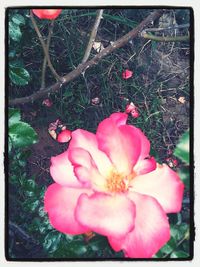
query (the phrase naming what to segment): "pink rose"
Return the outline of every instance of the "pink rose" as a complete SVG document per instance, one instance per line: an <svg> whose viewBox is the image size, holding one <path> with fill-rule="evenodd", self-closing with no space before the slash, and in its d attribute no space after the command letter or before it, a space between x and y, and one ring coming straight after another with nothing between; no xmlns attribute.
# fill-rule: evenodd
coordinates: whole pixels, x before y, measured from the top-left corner
<svg viewBox="0 0 200 267"><path fill-rule="evenodd" d="M38 18L43 19L48 19L52 20L57 18L60 14L62 10L63 9L32 9L32 11Z"/></svg>
<svg viewBox="0 0 200 267"><path fill-rule="evenodd" d="M47 188L44 199L45 209L48 214L50 222L54 228L61 232L74 235L86 233L90 231L106 236L113 250L118 251L123 250L126 257L135 258L151 258L170 238L170 228L168 220L167 213L175 213L181 210L184 186L178 175L165 164L161 165L156 163L155 159L149 155L150 149L150 143L141 130L131 125L126 125L127 114L123 113L113 113L110 117L105 119L99 124L96 134L80 129L75 130L72 134L72 139L67 150L63 153L55 157L51 157L51 163L50 172L55 182Z"/></svg>

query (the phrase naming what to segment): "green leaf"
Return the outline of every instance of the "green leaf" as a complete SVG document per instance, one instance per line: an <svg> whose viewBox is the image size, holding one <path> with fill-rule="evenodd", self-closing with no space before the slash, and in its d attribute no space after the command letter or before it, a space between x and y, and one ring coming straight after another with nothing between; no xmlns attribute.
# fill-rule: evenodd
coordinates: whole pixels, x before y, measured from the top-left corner
<svg viewBox="0 0 200 267"><path fill-rule="evenodd" d="M23 16L19 14L15 14L12 18L12 21L17 25L25 25L25 20Z"/></svg>
<svg viewBox="0 0 200 267"><path fill-rule="evenodd" d="M23 147L28 146L37 142L38 138L37 139L37 135L33 128L28 124L24 122L17 122L19 123L12 124L9 128L9 138L11 139L11 143L16 147Z"/></svg>
<svg viewBox="0 0 200 267"><path fill-rule="evenodd" d="M83 242L82 242L78 241L80 242L75 242L75 243L72 247L73 251L79 256L80 256L86 253L87 251L87 249Z"/></svg>
<svg viewBox="0 0 200 267"><path fill-rule="evenodd" d="M169 241L168 240L167 244L166 244L160 249L160 253L161 252L165 254L168 254L172 252L176 246L176 243L173 237L171 237Z"/></svg>
<svg viewBox="0 0 200 267"><path fill-rule="evenodd" d="M185 235L189 228L189 226L185 223L180 224L182 225L170 225L170 229L171 237L173 237L175 241L175 242L179 242L182 238L184 238Z"/></svg>
<svg viewBox="0 0 200 267"><path fill-rule="evenodd" d="M14 84L19 85L21 86L26 85L28 84L30 80L30 76L28 71L26 69L19 67L15 67L10 65L9 70L9 77Z"/></svg>
<svg viewBox="0 0 200 267"><path fill-rule="evenodd" d="M62 234L57 231L53 231L49 232L46 236L44 240L44 244L43 244L45 249L49 251L49 253L52 253L57 250L62 236Z"/></svg>
<svg viewBox="0 0 200 267"><path fill-rule="evenodd" d="M189 164L189 130L183 134L178 143L174 152L174 155L180 159L187 164Z"/></svg>
<svg viewBox="0 0 200 267"><path fill-rule="evenodd" d="M175 252L171 253L170 258L188 258L189 256L189 254L183 251L179 250L180 251L173 251Z"/></svg>
<svg viewBox="0 0 200 267"><path fill-rule="evenodd" d="M189 169L187 168L181 168L178 172L179 175L184 184L186 185L187 189L189 189L189 185L190 179L189 180L190 176Z"/></svg>
<svg viewBox="0 0 200 267"><path fill-rule="evenodd" d="M19 42L21 38L22 35L19 25L15 23L12 21L10 21L9 24L9 37L13 40Z"/></svg>
<svg viewBox="0 0 200 267"><path fill-rule="evenodd" d="M8 111L9 123L9 127L14 124L19 122L21 118L20 113L21 112L17 109L11 108L10 107Z"/></svg>

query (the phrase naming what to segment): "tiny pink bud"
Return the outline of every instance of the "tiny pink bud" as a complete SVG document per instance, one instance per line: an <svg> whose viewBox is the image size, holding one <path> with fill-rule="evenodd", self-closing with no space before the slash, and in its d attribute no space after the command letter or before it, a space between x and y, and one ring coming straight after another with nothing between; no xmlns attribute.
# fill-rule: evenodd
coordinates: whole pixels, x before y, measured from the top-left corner
<svg viewBox="0 0 200 267"><path fill-rule="evenodd" d="M42 103L42 105L47 106L45 107L50 107L54 104L53 103L49 98L45 99L44 99Z"/></svg>
<svg viewBox="0 0 200 267"><path fill-rule="evenodd" d="M134 118L138 118L139 116L139 111L138 113L137 109L136 109L131 112L131 116Z"/></svg>
<svg viewBox="0 0 200 267"><path fill-rule="evenodd" d="M69 141L71 138L71 131L66 129L64 130L63 130L58 134L57 141L61 143L69 142Z"/></svg>
<svg viewBox="0 0 200 267"><path fill-rule="evenodd" d="M126 105L126 107L125 112L128 113L129 113L136 109L136 107L132 101L131 103Z"/></svg>
<svg viewBox="0 0 200 267"><path fill-rule="evenodd" d="M133 73L133 72L129 70L125 70L124 72L123 70L122 77L124 79L128 79L132 77Z"/></svg>

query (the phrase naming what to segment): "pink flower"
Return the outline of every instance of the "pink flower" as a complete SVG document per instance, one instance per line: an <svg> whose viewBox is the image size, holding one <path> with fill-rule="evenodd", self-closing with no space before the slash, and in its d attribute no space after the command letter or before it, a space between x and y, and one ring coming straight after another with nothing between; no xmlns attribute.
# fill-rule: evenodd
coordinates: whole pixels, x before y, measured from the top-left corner
<svg viewBox="0 0 200 267"><path fill-rule="evenodd" d="M125 110L126 113L130 113L133 118L135 118L139 117L139 113L137 108L132 101L131 103L127 104Z"/></svg>
<svg viewBox="0 0 200 267"><path fill-rule="evenodd" d="M45 99L44 99L42 103L42 105L47 106L45 107L50 107L54 104L53 103L49 98Z"/></svg>
<svg viewBox="0 0 200 267"><path fill-rule="evenodd" d="M165 164L161 165L156 163L155 159L149 155L150 149L150 143L141 130L131 125L126 124L128 114L122 113L113 113L110 117L105 119L99 124L96 134L80 129L78 129L72 132L72 139L67 150L63 153L51 159L50 173L53 178L55 183L49 186L45 194L44 202L45 206L45 210L48 214L50 222L54 228L63 233L75 235L86 233L90 231L106 236L112 248L116 251L123 250L126 257L135 258L151 258L170 238L170 230L167 213L175 213L181 210L182 201L184 186L178 175Z"/></svg>
<svg viewBox="0 0 200 267"><path fill-rule="evenodd" d="M61 121L58 118L56 121L49 124L49 126L48 131L51 137L55 140L61 143L65 143L70 141L69 140L71 139L71 131L67 129L65 125L63 125Z"/></svg>
<svg viewBox="0 0 200 267"><path fill-rule="evenodd" d="M133 73L133 71L131 71L127 69L128 70L123 71L122 76L123 79L128 79L132 77Z"/></svg>
<svg viewBox="0 0 200 267"><path fill-rule="evenodd" d="M57 18L60 14L62 10L63 9L32 9L32 11L38 18L43 19L48 19L52 20Z"/></svg>

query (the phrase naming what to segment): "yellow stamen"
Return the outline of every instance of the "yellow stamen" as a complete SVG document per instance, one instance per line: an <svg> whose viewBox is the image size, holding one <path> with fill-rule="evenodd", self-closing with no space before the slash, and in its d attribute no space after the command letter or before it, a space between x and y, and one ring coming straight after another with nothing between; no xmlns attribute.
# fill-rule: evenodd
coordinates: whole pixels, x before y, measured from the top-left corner
<svg viewBox="0 0 200 267"><path fill-rule="evenodd" d="M137 175L134 172L127 176L124 176L124 175L112 170L109 175L106 181L106 188L109 192L114 193L126 192L128 190L130 181Z"/></svg>

